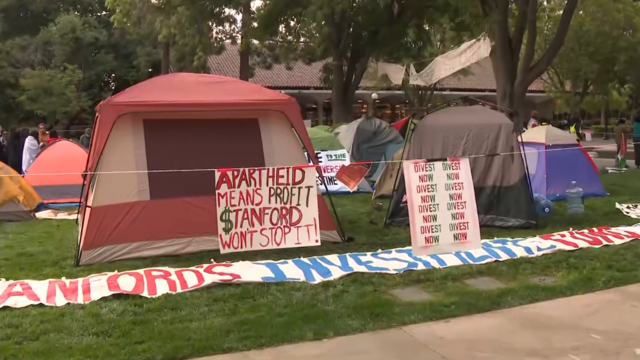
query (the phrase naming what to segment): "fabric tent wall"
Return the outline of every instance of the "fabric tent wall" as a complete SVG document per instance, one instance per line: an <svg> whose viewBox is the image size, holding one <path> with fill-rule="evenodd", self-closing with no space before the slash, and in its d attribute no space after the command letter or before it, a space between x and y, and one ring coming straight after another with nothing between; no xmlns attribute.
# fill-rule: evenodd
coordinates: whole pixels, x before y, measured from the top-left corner
<svg viewBox="0 0 640 360"><path fill-rule="evenodd" d="M578 144L556 145L547 145L535 143L524 143L525 151L532 190L535 194L540 194L552 201L566 200L566 190L570 188L572 181L576 181L577 185L583 189L585 197L604 196L608 195L603 187L599 177L597 168L585 150Z"/></svg>
<svg viewBox="0 0 640 360"><path fill-rule="evenodd" d="M405 144L404 143L397 143L389 145L386 149L380 164L375 172L371 177L371 180L377 182L382 174L386 168L386 166L389 162L393 162L395 154L399 151L401 154L403 148Z"/></svg>
<svg viewBox="0 0 640 360"><path fill-rule="evenodd" d="M32 213L42 201L42 200L35 191L20 175L7 165L0 162L0 221L20 221L33 219Z"/></svg>
<svg viewBox="0 0 640 360"><path fill-rule="evenodd" d="M331 132L327 132L321 129L312 128L308 128L307 130L315 151L341 150L345 148L340 142Z"/></svg>
<svg viewBox="0 0 640 360"><path fill-rule="evenodd" d="M519 144L513 131L513 123L503 114L482 106L461 106L447 108L428 115L417 124L409 148L406 159L439 159L453 157L469 157L474 184L478 214L481 225L503 227L530 227L536 224L537 219L521 153ZM392 200L391 210L386 222L392 224L408 224L408 216L404 191L396 191ZM399 188L404 189L404 181L402 177L398 182Z"/></svg>
<svg viewBox="0 0 640 360"><path fill-rule="evenodd" d="M41 151L30 166L24 178L36 191L42 198L45 203L76 203L80 202L83 182L84 180L82 175L86 168L87 163L88 153L86 149L77 143L70 140L62 139L48 145Z"/></svg>
<svg viewBox="0 0 640 360"><path fill-rule="evenodd" d="M574 135L551 126L539 126L524 133L521 140L525 151L524 155L526 159L532 190L536 194L540 194L553 201L558 200L564 200L566 196L565 192L571 185L571 181L576 181L579 187L583 189L585 197L600 196L608 195L600 181L598 168L584 148L576 141Z"/></svg>
<svg viewBox="0 0 640 360"><path fill-rule="evenodd" d="M391 159L391 162L385 163L379 176L375 184L375 189L373 195L373 199L392 196L395 184L402 167L402 163L401 162L404 148L400 147L394 154Z"/></svg>
<svg viewBox="0 0 640 360"><path fill-rule="evenodd" d="M307 163L300 141L313 152L313 147L307 134L295 98L240 80L210 75L175 73L157 77L136 85L103 102L97 109L98 115L89 157L88 176L89 190L80 212L79 252L78 264L86 264L130 258L181 254L219 249L215 193L215 173L211 171L198 172L181 170L299 165ZM321 237L325 242L341 240L323 197L318 195ZM175 139L173 146L167 146L167 138ZM291 126L298 132L299 140L291 130Z"/></svg>
<svg viewBox="0 0 640 360"><path fill-rule="evenodd" d="M401 135L392 126L380 119L363 117L347 125L347 127L339 133L338 138L350 154L353 160L359 162L363 162L367 161L372 162L367 178L371 178L376 172L389 146L401 145L405 142Z"/></svg>

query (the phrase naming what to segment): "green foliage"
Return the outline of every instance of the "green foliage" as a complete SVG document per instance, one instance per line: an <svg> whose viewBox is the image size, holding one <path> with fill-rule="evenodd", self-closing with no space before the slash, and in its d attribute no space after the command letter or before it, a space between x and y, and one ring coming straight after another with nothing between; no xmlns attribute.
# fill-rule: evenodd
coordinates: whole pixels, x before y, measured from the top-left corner
<svg viewBox="0 0 640 360"><path fill-rule="evenodd" d="M66 65L58 70L36 70L26 69L23 74L20 80L20 84L22 88L22 94L18 99L24 108L37 114L46 119L50 124L61 118L70 117L78 112L87 108L90 104L86 94L79 89L83 76L83 72L76 67L71 65Z"/></svg>
<svg viewBox="0 0 640 360"><path fill-rule="evenodd" d="M356 91L372 60L402 60L425 55L425 48L437 42L432 38L433 34L425 24L450 24L452 29L463 23L468 9L459 2L444 0L437 0L426 2L418 0L339 0L335 1L317 0L266 0L258 13L258 26L257 37L266 47L275 50L277 61L288 63L294 61L312 62L327 59L321 79L332 87L334 121L346 121Z"/></svg>
<svg viewBox="0 0 640 360"><path fill-rule="evenodd" d="M171 64L175 70L186 71L206 71L207 59L209 55L220 51L225 41L230 39L238 33L237 20L234 16L233 10L239 6L239 1L231 0L189 1L185 0L107 0L106 5L113 13L111 18L116 27L125 29L132 34L145 38L159 50L163 45L171 48Z"/></svg>
<svg viewBox="0 0 640 360"><path fill-rule="evenodd" d="M0 120L3 127L12 126L20 122L40 121L39 116L51 122L62 121L62 127L68 127L78 122L89 122L93 115L93 107L107 96L159 72L159 55L151 46L147 40L114 28L110 20L110 15L102 1L88 0L34 1L0 0ZM55 99L51 94L61 97Z"/></svg>
<svg viewBox="0 0 640 360"><path fill-rule="evenodd" d="M629 62L636 64L640 58L637 49L640 44L638 34L640 30L640 8L631 0L620 0L612 2L605 0L583 0L579 5L563 47L547 73L547 92L557 100L564 111L576 112L580 107L592 111L598 111L605 106L611 109L620 109L625 106L626 100L633 90L624 79L638 72L637 66L632 67L628 66ZM557 11L549 11L546 26L548 30L540 40L544 42L550 41L549 32L555 31L560 17Z"/></svg>

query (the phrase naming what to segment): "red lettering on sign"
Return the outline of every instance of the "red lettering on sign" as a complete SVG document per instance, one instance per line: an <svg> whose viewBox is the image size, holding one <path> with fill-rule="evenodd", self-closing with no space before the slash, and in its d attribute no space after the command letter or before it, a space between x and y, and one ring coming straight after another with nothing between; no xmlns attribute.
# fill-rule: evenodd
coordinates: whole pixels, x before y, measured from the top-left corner
<svg viewBox="0 0 640 360"><path fill-rule="evenodd" d="M10 298L15 297L26 297L30 301L39 303L40 299L29 284L25 281L16 281L8 284L8 285L0 295L0 305L5 304ZM13 290L17 288L19 290Z"/></svg>
<svg viewBox="0 0 640 360"><path fill-rule="evenodd" d="M221 206L229 207L248 206L260 206L263 202L263 196L259 188L253 188L251 189L240 189L225 191L221 191L216 193L216 198L217 203Z"/></svg>
<svg viewBox="0 0 640 360"><path fill-rule="evenodd" d="M206 266L203 270L203 272L209 274L227 278L223 279L218 279L219 281L224 283L231 282L242 279L241 275L235 273L231 273L214 271L216 267L229 267L234 266L230 263L219 263L215 264L210 264Z"/></svg>
<svg viewBox="0 0 640 360"><path fill-rule="evenodd" d="M46 303L50 305L55 305L56 301L57 289L61 292L66 301L75 303L78 302L79 290L79 280L64 281L66 280L49 280L47 286Z"/></svg>
<svg viewBox="0 0 640 360"><path fill-rule="evenodd" d="M162 269L144 269L143 272L146 280L147 288L147 294L150 296L156 296L158 293L156 280L163 280L166 282L170 292L174 293L177 292L177 288L175 280L171 279L173 274L170 271Z"/></svg>
<svg viewBox="0 0 640 360"><path fill-rule="evenodd" d="M592 246L599 246L603 245L603 244L602 240L596 237L591 235L588 231L569 231L569 236L573 238L587 243Z"/></svg>
<svg viewBox="0 0 640 360"><path fill-rule="evenodd" d="M559 234L552 234L540 235L539 238L540 238L547 241L552 241L560 243L570 247L577 248L575 249L579 248L579 245L574 242L563 239L567 236L566 235L561 233L557 233Z"/></svg>
<svg viewBox="0 0 640 360"><path fill-rule="evenodd" d="M109 276L106 280L107 285L110 292L119 293L141 295L144 293L145 287L145 283L144 276L140 272L132 271L127 271L129 272L116 273ZM122 289L119 280L122 276L126 276L132 278L136 282L131 290L126 290Z"/></svg>
<svg viewBox="0 0 640 360"><path fill-rule="evenodd" d="M204 284L204 277L200 271L192 269L179 269L175 271L176 278L177 278L181 291L185 291L193 289L200 287ZM195 275L196 279L196 283L190 287L185 277L186 272Z"/></svg>

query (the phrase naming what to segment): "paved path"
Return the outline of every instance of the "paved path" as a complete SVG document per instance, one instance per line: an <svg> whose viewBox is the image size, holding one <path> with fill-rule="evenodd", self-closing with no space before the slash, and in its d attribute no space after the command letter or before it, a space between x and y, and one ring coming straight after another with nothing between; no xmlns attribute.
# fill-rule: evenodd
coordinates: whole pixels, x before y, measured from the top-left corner
<svg viewBox="0 0 640 360"><path fill-rule="evenodd" d="M640 283L631 286L585 295L551 301L506 310L437 322L427 323L371 333L336 338L329 340L297 344L261 350L202 358L197 360L395 360L535 360L541 359L566 360L640 360Z"/></svg>

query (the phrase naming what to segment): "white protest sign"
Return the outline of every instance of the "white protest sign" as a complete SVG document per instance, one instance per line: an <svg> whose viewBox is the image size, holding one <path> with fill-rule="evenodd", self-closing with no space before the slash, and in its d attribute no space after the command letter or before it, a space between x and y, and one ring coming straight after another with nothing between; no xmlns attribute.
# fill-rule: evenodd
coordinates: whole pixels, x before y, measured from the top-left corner
<svg viewBox="0 0 640 360"><path fill-rule="evenodd" d="M307 258L230 262L217 262L184 268L157 267L115 272L104 272L76 279L20 280L10 280L0 279L0 309L4 307L21 308L33 305L62 306L69 304L85 304L118 294L123 295L135 295L151 298L201 289L216 284L228 284L290 282L306 282L312 284L335 280L354 273L369 273L399 274L403 272L445 268L472 264L476 265L525 257L535 257L556 252L624 244L640 238L640 224L612 228L605 226L581 230L573 230L537 236L525 239L495 239L482 241L480 248L469 250L420 256L413 253L411 248L399 248L369 252L323 255Z"/></svg>
<svg viewBox="0 0 640 360"><path fill-rule="evenodd" d="M328 191L332 193L345 192L351 192L348 187L336 179L336 175L341 168L350 164L350 157L347 151L343 149L344 150L319 151L315 153L323 175ZM325 187L322 183L322 179L317 174L317 184L323 194L326 192ZM309 164L313 164L311 160L307 153L307 157Z"/></svg>
<svg viewBox="0 0 640 360"><path fill-rule="evenodd" d="M217 227L221 253L312 246L320 245L319 218L315 167L304 166L216 170L216 191Z"/></svg>
<svg viewBox="0 0 640 360"><path fill-rule="evenodd" d="M622 204L616 203L616 208L618 208L624 214L632 218L640 219L640 204L635 203L633 204Z"/></svg>
<svg viewBox="0 0 640 360"><path fill-rule="evenodd" d="M430 162L423 160L407 161L403 162L403 167L405 182L413 253L421 255L477 248L481 247L480 240L480 230L470 166L467 158L458 159L451 158L446 161Z"/></svg>

